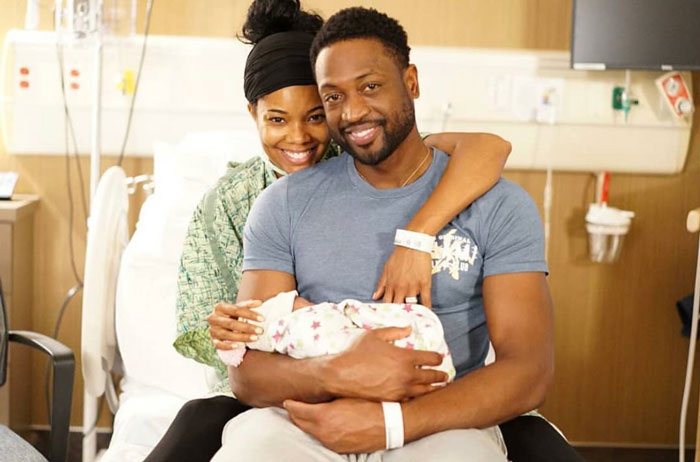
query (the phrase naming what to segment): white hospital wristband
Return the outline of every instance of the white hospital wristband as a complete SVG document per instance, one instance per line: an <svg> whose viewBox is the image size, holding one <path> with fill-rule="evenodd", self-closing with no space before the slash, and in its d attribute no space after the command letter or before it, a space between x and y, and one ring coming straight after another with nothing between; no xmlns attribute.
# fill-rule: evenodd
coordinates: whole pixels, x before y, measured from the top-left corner
<svg viewBox="0 0 700 462"><path fill-rule="evenodd" d="M401 404L397 402L382 402L382 406L384 417L385 426L386 446L387 450L403 447L404 443L404 428Z"/></svg>
<svg viewBox="0 0 700 462"><path fill-rule="evenodd" d="M427 234L401 229L397 229L396 231L394 243L395 245L409 248L431 254L435 240L435 237Z"/></svg>

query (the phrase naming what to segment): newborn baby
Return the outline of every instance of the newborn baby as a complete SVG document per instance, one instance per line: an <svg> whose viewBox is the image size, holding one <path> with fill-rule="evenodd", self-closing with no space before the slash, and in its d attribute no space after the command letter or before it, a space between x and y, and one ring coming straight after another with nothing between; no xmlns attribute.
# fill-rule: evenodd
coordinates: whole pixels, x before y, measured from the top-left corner
<svg viewBox="0 0 700 462"><path fill-rule="evenodd" d="M328 302L293 310L294 302L297 295L296 291L278 294L255 309L265 317L264 323L247 322L261 326L265 331L256 341L247 343L247 348L268 352L276 352L300 359L340 353L347 349L367 330L386 327L399 327L412 326L411 335L393 342L396 346L412 349L435 351L443 356L442 364L433 368L448 373L448 381L452 381L455 375L455 370L439 318L430 309L417 304L364 303L353 300L345 300L337 304ZM246 349L239 348L231 350L216 350L226 365L237 367L242 362Z"/></svg>

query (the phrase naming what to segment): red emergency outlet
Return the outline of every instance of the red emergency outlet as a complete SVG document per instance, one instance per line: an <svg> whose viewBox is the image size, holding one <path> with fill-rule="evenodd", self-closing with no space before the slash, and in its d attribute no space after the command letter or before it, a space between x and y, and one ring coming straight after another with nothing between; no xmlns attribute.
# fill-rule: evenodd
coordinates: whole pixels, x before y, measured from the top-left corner
<svg viewBox="0 0 700 462"><path fill-rule="evenodd" d="M75 83L71 83L71 88L75 90L79 89L80 87L80 85L79 84L74 82Z"/></svg>
<svg viewBox="0 0 700 462"><path fill-rule="evenodd" d="M29 82L27 81L20 81L20 87L23 88L29 88Z"/></svg>
<svg viewBox="0 0 700 462"><path fill-rule="evenodd" d="M29 73L29 69L26 67L21 67L19 71L21 75L28 75Z"/></svg>
<svg viewBox="0 0 700 462"><path fill-rule="evenodd" d="M81 74L80 73L78 70L74 69L72 71L71 69L70 75L73 77L77 77Z"/></svg>

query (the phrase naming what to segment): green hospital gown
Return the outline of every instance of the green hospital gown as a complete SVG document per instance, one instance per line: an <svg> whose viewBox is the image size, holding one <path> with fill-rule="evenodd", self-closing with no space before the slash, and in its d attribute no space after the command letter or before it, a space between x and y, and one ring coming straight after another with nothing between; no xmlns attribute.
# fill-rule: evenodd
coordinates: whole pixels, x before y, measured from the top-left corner
<svg viewBox="0 0 700 462"><path fill-rule="evenodd" d="M226 173L202 199L193 213L184 242L178 273L176 306L177 336L173 346L182 355L212 367L219 373L221 379L211 391L215 393L231 394L226 366L219 358L211 342L206 319L217 303L222 301L232 303L236 300L242 274L243 248L243 231L248 214L255 200L262 191L277 179L273 171L259 156L240 164L230 164ZM339 154L339 147L332 142L323 160Z"/></svg>

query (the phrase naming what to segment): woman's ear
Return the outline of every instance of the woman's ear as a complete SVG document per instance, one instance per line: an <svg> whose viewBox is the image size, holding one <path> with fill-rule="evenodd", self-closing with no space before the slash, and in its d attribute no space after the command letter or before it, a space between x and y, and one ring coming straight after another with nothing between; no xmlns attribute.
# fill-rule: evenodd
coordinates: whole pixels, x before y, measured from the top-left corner
<svg viewBox="0 0 700 462"><path fill-rule="evenodd" d="M256 123L257 125L257 116L256 105L252 104L253 103L248 103L247 107L248 109L248 111L251 116Z"/></svg>

